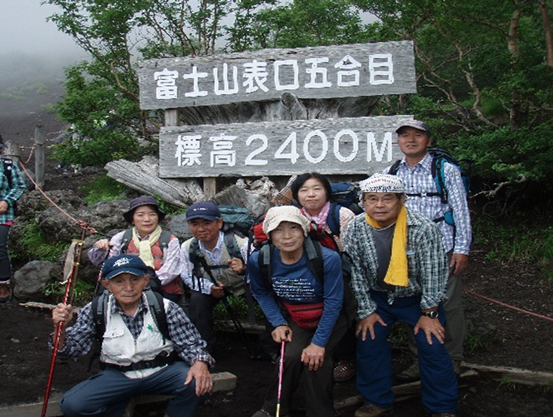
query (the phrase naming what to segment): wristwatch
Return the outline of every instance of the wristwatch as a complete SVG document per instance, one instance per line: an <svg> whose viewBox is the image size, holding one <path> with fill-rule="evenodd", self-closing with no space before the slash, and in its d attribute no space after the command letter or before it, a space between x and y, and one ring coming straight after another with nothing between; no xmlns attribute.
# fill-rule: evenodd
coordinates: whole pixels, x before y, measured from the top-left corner
<svg viewBox="0 0 553 417"><path fill-rule="evenodd" d="M430 318L434 319L438 318L439 315L437 311L433 310L425 312L421 312L421 316L429 317Z"/></svg>

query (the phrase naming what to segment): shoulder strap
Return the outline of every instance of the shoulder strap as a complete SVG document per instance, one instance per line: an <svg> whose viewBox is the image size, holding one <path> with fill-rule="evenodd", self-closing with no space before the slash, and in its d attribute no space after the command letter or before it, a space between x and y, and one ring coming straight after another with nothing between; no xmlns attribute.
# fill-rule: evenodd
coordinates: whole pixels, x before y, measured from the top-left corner
<svg viewBox="0 0 553 417"><path fill-rule="evenodd" d="M152 316L160 332L165 339L169 340L169 333L167 320L163 297L160 293L155 292L150 289L146 289L144 293L146 297L150 311L152 312Z"/></svg>
<svg viewBox="0 0 553 417"><path fill-rule="evenodd" d="M308 236L304 242L304 247L306 252L307 258L307 265L310 271L314 276L318 282L322 284L324 281L324 262L322 252L322 246L319 242L315 241Z"/></svg>
<svg viewBox="0 0 553 417"><path fill-rule="evenodd" d="M105 311L107 310L109 294L105 289L97 296L93 298L91 306L93 320L96 333L96 338L98 342L99 349L101 349L102 342L106 327L105 318Z"/></svg>
<svg viewBox="0 0 553 417"><path fill-rule="evenodd" d="M392 166L390 168L388 172L389 175L397 175L397 173L399 166L401 162L401 160L396 160Z"/></svg>
<svg viewBox="0 0 553 417"><path fill-rule="evenodd" d="M12 170L13 168L14 163L12 159L7 158L3 158L3 171L8 181L9 188L12 188L13 184Z"/></svg>
<svg viewBox="0 0 553 417"><path fill-rule="evenodd" d="M231 231L229 231L224 233L224 243L231 258L237 258L242 259L242 256L236 240L235 234Z"/></svg>
<svg viewBox="0 0 553 417"><path fill-rule="evenodd" d="M163 253L165 252L168 246L171 239L172 234L171 233L169 230L162 230L162 233L159 239L159 243Z"/></svg>
<svg viewBox="0 0 553 417"><path fill-rule="evenodd" d="M327 218L327 224L332 232L333 236L340 236L340 205L336 203L331 203L329 211Z"/></svg>
<svg viewBox="0 0 553 417"><path fill-rule="evenodd" d="M123 235L121 244L121 248L120 250L122 254L126 253L129 245L132 238L132 228L128 228L130 229L126 229Z"/></svg>
<svg viewBox="0 0 553 417"><path fill-rule="evenodd" d="M266 285L268 289L272 290L272 272L271 255L274 245L270 242L263 245L259 250L258 263L259 271L264 280Z"/></svg>
<svg viewBox="0 0 553 417"><path fill-rule="evenodd" d="M443 204L446 204L448 201L448 192L445 183L445 174L444 172L445 158L435 154L433 154L433 158L431 170L431 173L437 188L440 197Z"/></svg>

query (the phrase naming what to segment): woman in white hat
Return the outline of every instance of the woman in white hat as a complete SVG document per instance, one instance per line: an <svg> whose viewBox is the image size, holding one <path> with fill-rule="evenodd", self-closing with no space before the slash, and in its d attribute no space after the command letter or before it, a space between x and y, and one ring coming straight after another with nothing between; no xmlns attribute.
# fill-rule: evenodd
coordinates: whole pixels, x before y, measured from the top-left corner
<svg viewBox="0 0 553 417"><path fill-rule="evenodd" d="M268 320L274 328L272 335L274 342L285 343L285 356L282 383L279 384L278 373L271 385L262 408L253 417L267 417L275 414L279 385L281 385L281 416L289 415L291 398L299 384L301 373L305 374L306 416L311 417L333 417L337 414L333 405L332 352L346 330L347 320L342 312L343 286L340 256L337 252L319 245L308 238L310 222L296 206L280 206L269 209L262 227L269 238L269 244L251 255L248 268L252 291ZM317 270L323 277L317 277ZM266 265L267 254L270 260ZM318 261L322 268L316 266Z"/></svg>

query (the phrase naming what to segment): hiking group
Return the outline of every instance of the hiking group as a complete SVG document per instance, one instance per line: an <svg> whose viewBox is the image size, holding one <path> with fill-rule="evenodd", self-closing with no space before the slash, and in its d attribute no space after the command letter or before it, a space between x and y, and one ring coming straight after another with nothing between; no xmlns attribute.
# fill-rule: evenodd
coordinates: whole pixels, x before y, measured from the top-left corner
<svg viewBox="0 0 553 417"><path fill-rule="evenodd" d="M302 382L305 389L305 408L307 417L332 417L341 415L333 408L333 383L356 377L357 388L365 403L353 414L357 417L377 417L393 413L393 381L421 380L421 400L429 416L449 417L457 415L457 379L463 354L464 324L459 275L466 269L472 232L462 172L455 161L434 150L428 125L412 119L397 127L398 144L405 157L380 174L374 174L359 183L357 213L333 200L333 189L327 178L315 172L295 176L288 186L293 204L278 204L268 210L249 238L226 226L220 208L211 202L198 202L187 208L186 219L193 237L180 244L177 238L159 225L165 216L154 197L142 196L132 200L123 218L133 226L109 239L98 240L88 254L92 262L101 267L99 296L80 310L76 323L68 328L72 315L71 306L60 303L53 312L54 328L60 327L59 356L70 359L88 353L96 344L101 372L66 392L60 403L65 416L121 416L131 397L143 394L163 394L172 396L166 411L169 417L192 416L213 387L211 373L218 350L212 310L221 301L231 315L227 297L252 293L266 317L267 330L261 341L268 355L279 360L263 403L253 417L290 416L292 396ZM397 320L408 327L415 364L395 377L392 372L391 347L386 337Z"/></svg>

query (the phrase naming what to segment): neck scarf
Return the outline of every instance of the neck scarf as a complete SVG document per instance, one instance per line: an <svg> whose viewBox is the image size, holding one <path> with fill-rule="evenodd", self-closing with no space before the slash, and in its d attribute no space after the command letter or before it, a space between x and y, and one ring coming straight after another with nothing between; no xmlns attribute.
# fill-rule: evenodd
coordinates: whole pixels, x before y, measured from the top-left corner
<svg viewBox="0 0 553 417"><path fill-rule="evenodd" d="M402 205L397 219L392 242L392 248L390 261L384 282L390 285L406 287L409 285L408 274L408 265L406 252L407 242L407 213L406 208ZM365 215L366 223L378 230L380 227L376 221L367 215Z"/></svg>
<svg viewBox="0 0 553 417"><path fill-rule="evenodd" d="M308 213L307 209L303 208L303 211L306 216L309 220L314 222L323 229L324 229L326 225L330 207L330 203L328 200L323 207L321 209L318 214L319 215L312 216Z"/></svg>
<svg viewBox="0 0 553 417"><path fill-rule="evenodd" d="M152 253L151 248L159 239L162 232L162 228L158 225L156 229L150 234L148 240L140 239L136 227L133 227L133 241L136 246L139 250L139 258L148 266L154 268L154 258Z"/></svg>

